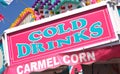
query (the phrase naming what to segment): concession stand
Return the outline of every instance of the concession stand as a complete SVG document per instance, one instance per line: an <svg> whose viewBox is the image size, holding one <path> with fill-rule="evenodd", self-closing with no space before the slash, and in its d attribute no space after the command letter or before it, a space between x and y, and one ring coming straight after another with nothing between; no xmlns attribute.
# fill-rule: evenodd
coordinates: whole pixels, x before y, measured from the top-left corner
<svg viewBox="0 0 120 74"><path fill-rule="evenodd" d="M100 74L119 74L120 72L119 56L120 58L119 50L120 52L119 36L120 30L118 26L119 26L119 17L116 5L113 3L109 1L102 1L102 2L94 4L80 8L65 12L58 15L56 15L39 20L12 28L5 30L3 35L2 37L5 59L7 66L3 74L49 74Z"/></svg>

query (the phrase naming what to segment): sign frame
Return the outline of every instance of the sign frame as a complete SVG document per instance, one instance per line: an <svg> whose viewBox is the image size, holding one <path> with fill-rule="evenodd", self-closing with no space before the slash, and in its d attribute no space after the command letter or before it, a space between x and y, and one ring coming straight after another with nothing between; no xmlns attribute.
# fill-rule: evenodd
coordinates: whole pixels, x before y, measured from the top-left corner
<svg viewBox="0 0 120 74"><path fill-rule="evenodd" d="M115 12L114 10L113 14L115 18L114 21L115 19L117 29L116 27L117 30L117 33L120 34L120 27L118 27L117 26L119 26L120 22L119 23L120 19L120 12L118 12L118 8L120 8L120 3L119 2L115 4L114 5L115 9L114 7Z"/></svg>
<svg viewBox="0 0 120 74"><path fill-rule="evenodd" d="M117 38L106 41L94 44L92 44L86 47L82 47L78 49L76 49L72 51L73 50L69 51L65 51L67 52L71 52L81 50L88 49L89 48L98 46L111 43L118 43L119 39L118 36L118 32L117 34L118 30L118 29L116 25L114 24L118 24L114 21L116 20L116 16L115 18L113 13L117 10L114 10L113 12L113 6L109 6L111 5L106 1L103 1L103 2L91 5L81 8L70 11L68 11L65 13L63 13L58 15L52 16L54 17L45 18L41 20L33 22L23 25L22 25L12 28L5 30L3 36L2 35L3 45L5 55L5 59L8 64L9 67L11 64L11 62L10 64L12 58L9 57L10 53L9 55L8 42L9 44L7 37L9 34L17 32L22 30L31 28L32 27L40 25L40 24L52 21L63 18L69 16L79 13L83 12L97 8L101 7L102 6L106 6L108 9L111 21L111 22L113 25L114 32L116 37ZM64 15L66 16L63 16Z"/></svg>

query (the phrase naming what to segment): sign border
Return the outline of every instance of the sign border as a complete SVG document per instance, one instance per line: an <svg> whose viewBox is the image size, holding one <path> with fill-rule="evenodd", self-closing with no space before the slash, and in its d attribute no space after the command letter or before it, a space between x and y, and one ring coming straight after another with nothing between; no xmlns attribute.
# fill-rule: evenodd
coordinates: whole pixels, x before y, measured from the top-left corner
<svg viewBox="0 0 120 74"><path fill-rule="evenodd" d="M8 44L7 35L14 32L26 29L32 27L36 26L40 24L56 20L62 18L72 15L86 11L97 8L103 6L107 6L110 16L111 21L113 25L113 28L115 32L116 38L111 40L106 41L95 44L93 44L87 47L82 47L82 49L85 49L99 45L103 45L102 44L114 42L119 40L118 36L116 32L119 30L115 28L117 28L118 27L114 24L116 24L115 21L116 23L115 18L117 17L114 17L113 12L114 14L113 9L113 8L108 5L110 4L106 1L104 1L99 3L98 3L84 7L70 11L68 11L64 13L57 15L55 15L52 17L45 18L34 22L28 23L24 25L22 25L12 28L5 30L2 37L3 42L3 46L5 55L5 60L8 64L9 67L10 65L10 61L8 48ZM65 52L69 52L71 51L67 51ZM78 50L77 48L76 50ZM64 15L66 16L63 16Z"/></svg>

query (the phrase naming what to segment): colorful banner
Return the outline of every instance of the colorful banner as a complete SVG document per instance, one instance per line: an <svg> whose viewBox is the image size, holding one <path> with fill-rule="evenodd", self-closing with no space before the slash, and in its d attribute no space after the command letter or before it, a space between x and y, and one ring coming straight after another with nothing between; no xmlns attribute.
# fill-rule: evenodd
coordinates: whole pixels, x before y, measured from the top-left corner
<svg viewBox="0 0 120 74"><path fill-rule="evenodd" d="M36 60L40 58L41 56L45 56L53 54L55 55L59 53L69 52L81 50L92 47L97 46L104 44L110 43L111 42L118 41L118 37L115 31L114 30L113 24L112 24L108 9L107 10L107 6L102 6L100 7L85 11L70 15L70 17L68 16L55 20L39 24L38 25L39 21L36 25L33 23L31 24L35 26L25 28L18 30L19 28L16 29L16 31L11 32L11 29L7 34L7 30L5 33L6 41L6 45L4 45L6 50L5 50L7 57L7 58L11 58L9 60L7 59L9 61L8 64L11 65L19 64ZM74 13L76 12L75 10ZM13 29L15 29L14 27ZM49 18L48 19L49 21Z"/></svg>
<svg viewBox="0 0 120 74"><path fill-rule="evenodd" d="M74 67L70 68L70 74L75 74L74 71L76 67L79 70L77 71L82 71L82 68L80 64L91 64L96 62L105 61L115 58L120 58L119 49L120 49L120 45L115 45L117 46L113 46L102 48L96 49L92 49L80 51L68 53L66 53L55 55L49 55L51 56L47 55L46 57L39 57L39 59L34 61L22 64L10 66L8 66L4 74L30 74L31 72L35 72L39 71L38 72L48 69L52 69L60 66L63 65L73 66Z"/></svg>

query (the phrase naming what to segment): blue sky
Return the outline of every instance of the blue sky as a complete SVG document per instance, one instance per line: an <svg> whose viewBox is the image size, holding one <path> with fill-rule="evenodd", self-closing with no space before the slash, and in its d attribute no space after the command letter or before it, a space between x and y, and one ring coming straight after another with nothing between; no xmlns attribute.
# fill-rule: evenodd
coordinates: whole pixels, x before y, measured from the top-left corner
<svg viewBox="0 0 120 74"><path fill-rule="evenodd" d="M10 26L18 16L24 9L24 8L29 7L31 7L34 3L36 0L13 0L13 1L9 6L3 7L4 6L0 5L0 13L4 15L5 19L1 22L0 23L0 36L4 31L4 30L9 28Z"/></svg>

